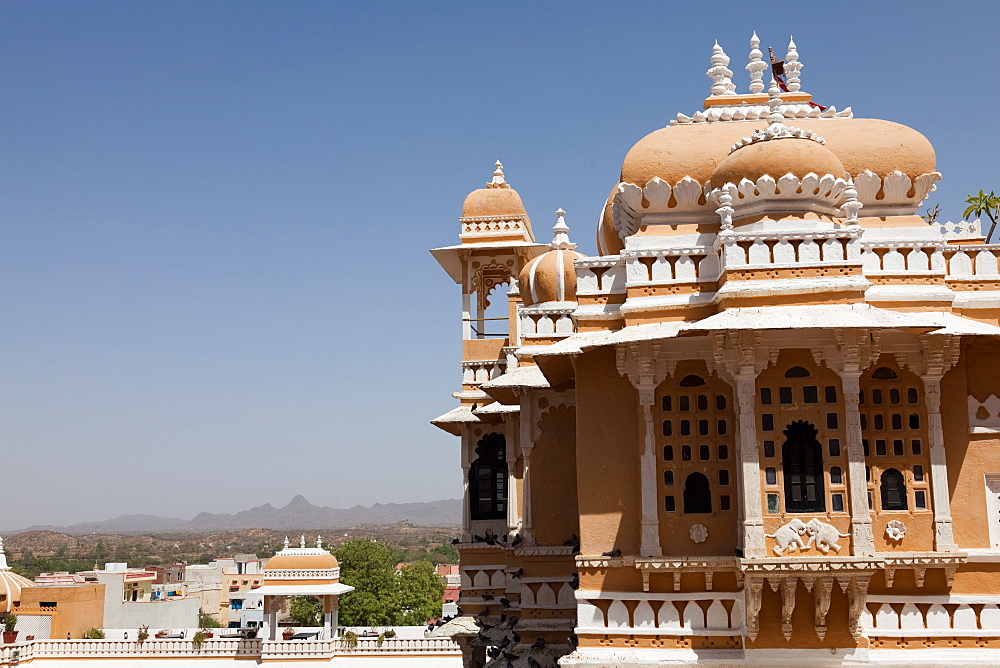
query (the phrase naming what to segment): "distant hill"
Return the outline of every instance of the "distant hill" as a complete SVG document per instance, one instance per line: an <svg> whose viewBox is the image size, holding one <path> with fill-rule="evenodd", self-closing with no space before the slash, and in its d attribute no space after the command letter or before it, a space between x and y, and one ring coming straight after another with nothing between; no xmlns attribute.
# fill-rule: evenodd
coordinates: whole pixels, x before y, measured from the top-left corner
<svg viewBox="0 0 1000 668"><path fill-rule="evenodd" d="M131 533L144 532L221 531L248 529L324 529L353 527L362 524L387 525L406 520L416 526L455 526L461 523L461 500L455 499L397 504L378 504L368 507L357 505L348 509L341 509L314 505L298 494L286 506L279 508L266 504L233 514L203 512L188 520L150 515L125 515L104 521L79 523L68 526L34 526L22 529L3 531L4 536L30 531L51 531L74 535L97 533Z"/></svg>

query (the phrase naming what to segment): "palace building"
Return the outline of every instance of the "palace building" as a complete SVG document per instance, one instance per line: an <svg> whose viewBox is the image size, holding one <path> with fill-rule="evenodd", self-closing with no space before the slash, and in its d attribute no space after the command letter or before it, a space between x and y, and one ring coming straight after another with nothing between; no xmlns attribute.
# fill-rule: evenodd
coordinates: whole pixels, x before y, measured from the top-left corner
<svg viewBox="0 0 1000 668"><path fill-rule="evenodd" d="M538 243L529 216L498 162L491 183L467 196L462 209L460 243L431 251L462 292L463 376L457 407L432 422L460 438L464 499L460 609L470 623L456 635L467 666L613 666L708 662L727 664L869 663L887 665L1000 663L1000 245L988 244L977 222L927 223L917 211L940 178L931 142L909 126L816 105L802 87L799 54L791 41L784 62L766 63L756 34L750 42L748 92L737 91L727 55L717 43L711 54L711 91L702 108L644 136L628 152L596 228L598 257L578 253L560 209L550 243Z"/></svg>

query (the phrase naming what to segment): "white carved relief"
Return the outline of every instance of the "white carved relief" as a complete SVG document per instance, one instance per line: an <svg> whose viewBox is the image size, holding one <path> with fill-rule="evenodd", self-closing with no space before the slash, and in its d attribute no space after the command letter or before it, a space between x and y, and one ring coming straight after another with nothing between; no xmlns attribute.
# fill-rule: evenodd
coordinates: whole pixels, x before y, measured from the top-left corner
<svg viewBox="0 0 1000 668"><path fill-rule="evenodd" d="M689 177L685 177L672 185L655 176L643 187L631 183L623 182L619 184L612 200L612 223L620 238L625 239L638 231L642 218L648 214L686 214L688 218L712 220L716 202L707 202L705 196L708 186L699 183Z"/></svg>
<svg viewBox="0 0 1000 668"><path fill-rule="evenodd" d="M761 105L720 106L694 112L690 117L679 112L669 125L738 121L749 120L765 120L771 112L769 106ZM838 111L834 105L823 111L806 103L781 104L779 110L785 119L808 118L853 118L853 110L849 107Z"/></svg>
<svg viewBox="0 0 1000 668"><path fill-rule="evenodd" d="M822 522L817 519L812 519L806 525L807 533L810 537L807 545L815 544L820 551L825 554L831 549L839 553L842 548L839 544L838 538L849 537L850 534L840 534L836 527L830 524Z"/></svg>
<svg viewBox="0 0 1000 668"><path fill-rule="evenodd" d="M802 538L806 533L806 524L796 517L777 529L774 534L765 534L765 537L774 538L777 544L773 547L774 554L780 555L797 550L804 551L806 546Z"/></svg>
<svg viewBox="0 0 1000 668"><path fill-rule="evenodd" d="M780 555L796 551L804 552L814 545L821 552L825 554L832 550L839 553L842 548L838 539L848 537L850 534L840 534L836 527L821 521L815 518L805 522L798 518L794 518L776 530L774 534L765 534L766 537L775 538L776 545L772 548L775 554ZM807 540L802 539L807 536Z"/></svg>
<svg viewBox="0 0 1000 668"><path fill-rule="evenodd" d="M865 215L870 216L901 215L912 214L928 195L936 189L935 183L941 178L941 174L937 172L920 175L914 179L897 170L882 178L867 169L853 178L859 199L864 206Z"/></svg>
<svg viewBox="0 0 1000 668"><path fill-rule="evenodd" d="M832 175L820 175L810 172L800 177L792 174L787 174L776 179L766 174L754 181L744 178L737 184L728 183L718 189L711 191L710 196L713 201L718 202L718 195L724 190L732 196L735 219L757 214L778 206L787 211L816 211L832 215L836 215L850 182Z"/></svg>
<svg viewBox="0 0 1000 668"><path fill-rule="evenodd" d="M968 398L968 411L969 433L1000 433L1000 397L991 394L985 401L981 402L970 394Z"/></svg>
<svg viewBox="0 0 1000 668"><path fill-rule="evenodd" d="M981 229L981 221L977 219L973 221L943 222L939 223L935 222L931 224L940 232L942 238L949 239L974 239L983 237Z"/></svg>
<svg viewBox="0 0 1000 668"><path fill-rule="evenodd" d="M705 542L708 536L708 529L702 524L695 524L690 529L689 535L692 541L699 544Z"/></svg>
<svg viewBox="0 0 1000 668"><path fill-rule="evenodd" d="M885 532L887 537L892 541L900 541L905 537L906 529L905 524L899 520L892 520L887 524Z"/></svg>

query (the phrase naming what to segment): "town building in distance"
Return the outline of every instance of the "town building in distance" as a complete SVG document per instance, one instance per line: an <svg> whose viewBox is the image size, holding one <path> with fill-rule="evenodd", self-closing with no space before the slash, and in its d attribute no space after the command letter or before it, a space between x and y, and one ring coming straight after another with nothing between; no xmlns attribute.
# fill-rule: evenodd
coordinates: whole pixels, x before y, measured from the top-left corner
<svg viewBox="0 0 1000 668"><path fill-rule="evenodd" d="M978 222L928 223L917 212L940 176L931 142L909 126L817 105L803 88L799 55L792 41L783 62L766 62L755 34L749 46L749 91L737 91L727 55L717 43L710 60L711 91L702 108L644 136L629 150L596 229L598 257L579 254L560 209L550 243L539 243L520 198L498 163L492 181L464 201L459 244L431 251L462 292L463 357L458 406L432 422L460 438L465 510L460 548L464 630L454 623L466 666L650 666L668 663L952 665L1000 664L1000 245L986 243Z"/></svg>

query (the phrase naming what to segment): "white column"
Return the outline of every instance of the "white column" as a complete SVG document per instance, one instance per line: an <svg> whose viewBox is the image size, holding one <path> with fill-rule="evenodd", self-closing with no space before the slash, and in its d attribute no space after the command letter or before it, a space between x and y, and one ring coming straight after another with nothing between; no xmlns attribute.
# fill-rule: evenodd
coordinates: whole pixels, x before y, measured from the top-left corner
<svg viewBox="0 0 1000 668"><path fill-rule="evenodd" d="M662 547L660 543L657 495L657 472L655 446L655 435L651 405L655 395L651 388L640 388L639 395L642 411L640 423L644 446L641 456L641 541L640 552L642 557L662 557Z"/></svg>
<svg viewBox="0 0 1000 668"><path fill-rule="evenodd" d="M743 522L742 542L745 557L750 558L767 556L764 538L760 476L760 468L754 405L756 390L756 374L752 367L743 367L736 376L736 391L739 410L739 442L740 480Z"/></svg>
<svg viewBox="0 0 1000 668"><path fill-rule="evenodd" d="M845 408L846 444L848 463L848 488L850 500L852 549L855 556L872 556L875 552L871 516L871 512L868 505L868 489L859 408L860 376L862 372L856 368L840 371Z"/></svg>
<svg viewBox="0 0 1000 668"><path fill-rule="evenodd" d="M943 429L940 411L941 397L941 389L940 384L942 376L938 374L927 374L922 376L928 419L928 429L931 469L931 487L935 527L935 551L957 551L958 547L954 540L950 507L949 487Z"/></svg>
<svg viewBox="0 0 1000 668"><path fill-rule="evenodd" d="M470 484L469 475L471 466L472 454L472 444L473 436L470 429L467 426L462 429L461 462L463 477L463 497L462 526L463 532L462 542L467 543L472 542L471 519L471 511Z"/></svg>
<svg viewBox="0 0 1000 668"><path fill-rule="evenodd" d="M520 394L519 432L520 436L519 446L521 451L523 468L522 480L523 507L521 511L521 536L524 544L534 544L532 529L531 483L530 472L530 460L531 452L534 446L534 431L532 427L535 417L532 408L532 395L526 391Z"/></svg>
<svg viewBox="0 0 1000 668"><path fill-rule="evenodd" d="M517 450L514 435L519 433L519 429L511 428L511 424L505 416L504 422L505 446L505 455L507 466L507 522L508 532L515 530L519 523L515 470Z"/></svg>
<svg viewBox="0 0 1000 668"><path fill-rule="evenodd" d="M468 340L472 338L471 317L471 295L463 290L462 299L462 336L463 340Z"/></svg>

